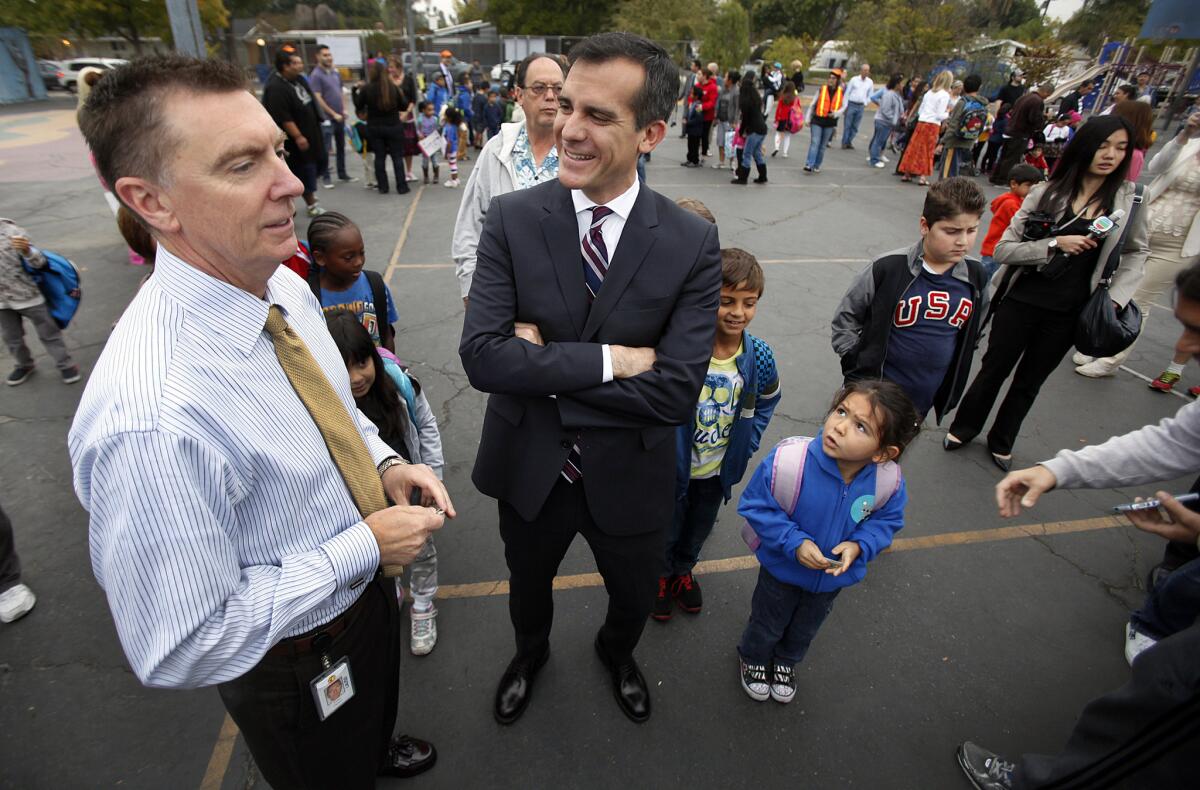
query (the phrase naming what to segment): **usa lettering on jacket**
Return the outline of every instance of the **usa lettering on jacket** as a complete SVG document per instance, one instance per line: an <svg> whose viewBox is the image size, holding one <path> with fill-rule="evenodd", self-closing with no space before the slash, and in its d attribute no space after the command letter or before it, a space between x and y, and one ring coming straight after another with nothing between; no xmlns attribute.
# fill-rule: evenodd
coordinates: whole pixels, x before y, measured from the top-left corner
<svg viewBox="0 0 1200 790"><path fill-rule="evenodd" d="M971 316L973 309L973 300L968 297L962 297L953 313L950 312L951 297L948 291L933 290L927 293L927 301L919 294L900 300L897 304L894 317L894 326L898 328L912 326L920 319L927 321L947 321L951 327L960 328ZM923 301L925 314L921 314Z"/></svg>

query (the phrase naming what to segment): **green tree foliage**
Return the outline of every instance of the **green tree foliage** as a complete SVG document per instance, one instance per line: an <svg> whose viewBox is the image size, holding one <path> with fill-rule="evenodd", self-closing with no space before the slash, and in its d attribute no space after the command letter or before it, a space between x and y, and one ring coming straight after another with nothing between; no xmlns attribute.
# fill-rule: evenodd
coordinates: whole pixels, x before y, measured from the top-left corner
<svg viewBox="0 0 1200 790"><path fill-rule="evenodd" d="M938 59L950 53L961 38L961 32L967 25L962 5L938 0L882 0L878 3L865 2L855 7L842 28L842 38L848 42L848 49L877 67L877 73L894 70L909 74L919 73Z"/></svg>
<svg viewBox="0 0 1200 790"><path fill-rule="evenodd" d="M459 24L484 19L486 13L484 0L456 0L454 7L455 22Z"/></svg>
<svg viewBox="0 0 1200 790"><path fill-rule="evenodd" d="M806 70L811 67L813 58L821 46L823 42L806 35L799 37L784 36L774 39L764 54L764 61L784 63L785 73L790 77L790 65L792 61L798 60L803 64L802 68Z"/></svg>
<svg viewBox="0 0 1200 790"><path fill-rule="evenodd" d="M519 34L585 36L611 28L606 5L580 3L575 0L538 0L534 3L527 0L489 0L484 19L496 25L501 32Z"/></svg>
<svg viewBox="0 0 1200 790"><path fill-rule="evenodd" d="M824 41L835 37L849 13L856 7L862 5L875 6L874 0L743 0L743 5L748 1L752 16L752 28L756 35L762 37L775 37L784 36L797 37L808 36Z"/></svg>
<svg viewBox="0 0 1200 790"><path fill-rule="evenodd" d="M615 9L610 28L635 33L657 41L689 41L702 39L712 24L717 10L714 0L621 0Z"/></svg>
<svg viewBox="0 0 1200 790"><path fill-rule="evenodd" d="M150 37L159 37L167 41L171 40L170 24L165 2L148 2L144 0L61 0L33 3L23 0L0 0L0 17L35 34L70 37L111 35L120 36L132 44L136 52L140 52L143 39ZM201 21L208 37L216 37L229 23L229 14L222 0L197 0Z"/></svg>
<svg viewBox="0 0 1200 790"><path fill-rule="evenodd" d="M702 59L706 62L716 62L723 71L740 68L750 54L749 37L749 14L739 3L728 0L718 7L711 24L701 43L700 52Z"/></svg>
<svg viewBox="0 0 1200 790"><path fill-rule="evenodd" d="M1151 0L1085 0L1084 4L1062 27L1060 33L1063 40L1089 47L1097 46L1104 38L1121 39L1138 34L1151 5Z"/></svg>

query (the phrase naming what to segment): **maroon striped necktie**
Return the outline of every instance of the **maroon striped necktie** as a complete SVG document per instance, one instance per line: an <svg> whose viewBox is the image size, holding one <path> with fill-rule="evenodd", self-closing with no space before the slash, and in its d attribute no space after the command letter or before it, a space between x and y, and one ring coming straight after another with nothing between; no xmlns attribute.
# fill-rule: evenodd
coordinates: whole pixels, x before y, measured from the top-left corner
<svg viewBox="0 0 1200 790"><path fill-rule="evenodd" d="M608 270L609 264L608 252L601 231L604 222L614 211L606 206L592 206L592 222L581 241L584 276L590 302L594 300L598 294ZM574 483L582 477L582 461L578 437L571 449L562 470L563 477L569 482Z"/></svg>

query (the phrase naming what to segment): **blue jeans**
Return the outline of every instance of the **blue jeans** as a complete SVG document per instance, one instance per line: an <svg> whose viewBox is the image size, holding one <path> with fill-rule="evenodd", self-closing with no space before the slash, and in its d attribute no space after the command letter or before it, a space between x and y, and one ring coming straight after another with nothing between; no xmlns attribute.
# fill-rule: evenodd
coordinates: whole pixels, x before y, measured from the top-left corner
<svg viewBox="0 0 1200 790"><path fill-rule="evenodd" d="M765 159L762 152L762 148L765 135L751 133L746 136L746 140L742 156L742 165L746 170L750 170L751 160L760 165L765 165Z"/></svg>
<svg viewBox="0 0 1200 790"><path fill-rule="evenodd" d="M714 528L724 497L719 474L710 478L694 479L689 482L685 498L676 502L673 523L667 537L664 575L683 575L691 572L698 560L702 546Z"/></svg>
<svg viewBox="0 0 1200 790"><path fill-rule="evenodd" d="M345 132L343 124L331 122L327 125L322 124L323 143L324 149L328 153L332 141L336 151L336 166L338 177L344 180L349 178L345 163ZM330 176L327 155L325 167L320 175L327 180Z"/></svg>
<svg viewBox="0 0 1200 790"><path fill-rule="evenodd" d="M815 593L778 580L765 568L760 568L757 584L753 594L751 615L738 648L741 657L748 663L769 665L773 662L793 666L802 660L818 630L830 611L840 589L822 593Z"/></svg>
<svg viewBox="0 0 1200 790"><path fill-rule="evenodd" d="M842 141L843 146L852 144L854 139L857 134L865 109L865 104L854 102L847 102L845 113L845 123Z"/></svg>
<svg viewBox="0 0 1200 790"><path fill-rule="evenodd" d="M877 120L874 125L874 133L869 146L870 163L873 165L881 161L882 154L894 126Z"/></svg>
<svg viewBox="0 0 1200 790"><path fill-rule="evenodd" d="M820 168L827 142L831 140L837 128L821 126L815 124L810 124L811 141L806 163L808 168Z"/></svg>
<svg viewBox="0 0 1200 790"><path fill-rule="evenodd" d="M1175 569L1153 590L1148 594L1141 609L1133 612L1130 622L1140 632L1155 639L1161 640L1193 625L1200 614L1200 559L1195 559Z"/></svg>

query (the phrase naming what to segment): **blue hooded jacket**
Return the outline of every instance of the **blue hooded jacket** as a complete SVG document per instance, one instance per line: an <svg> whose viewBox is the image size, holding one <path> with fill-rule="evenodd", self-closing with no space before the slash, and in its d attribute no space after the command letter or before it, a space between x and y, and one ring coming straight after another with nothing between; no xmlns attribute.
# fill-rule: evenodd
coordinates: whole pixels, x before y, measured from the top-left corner
<svg viewBox="0 0 1200 790"><path fill-rule="evenodd" d="M737 408L737 416L732 427L719 473L724 501L729 502L732 487L742 480L750 459L759 447L762 436L780 399L781 389L773 351L765 341L744 331L742 344L743 352L736 359L735 364L744 382ZM677 433L677 481L676 500L685 499L691 476L692 445L695 426L694 420L681 425Z"/></svg>
<svg viewBox="0 0 1200 790"><path fill-rule="evenodd" d="M869 512L874 500L876 465L869 462L848 485L843 480L836 461L828 456L822 446L822 431L808 444L799 499L792 518L786 514L771 492L774 459L777 448L772 450L755 471L741 497L738 510L762 541L756 553L758 561L777 579L812 592L826 592L856 584L866 576L866 564L891 545L895 533L903 527L903 512L907 501L906 486L901 475L899 488L879 512ZM862 552L850 568L838 576L805 567L795 558L795 552L805 539L811 539L827 557L833 557L832 550L837 544L847 540L859 542Z"/></svg>
<svg viewBox="0 0 1200 790"><path fill-rule="evenodd" d="M463 120L469 124L473 118L473 108L471 91L464 85L457 86L454 98L454 106L462 112Z"/></svg>

